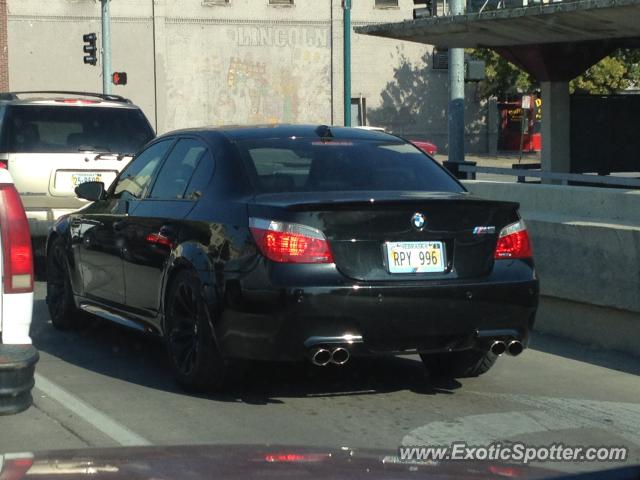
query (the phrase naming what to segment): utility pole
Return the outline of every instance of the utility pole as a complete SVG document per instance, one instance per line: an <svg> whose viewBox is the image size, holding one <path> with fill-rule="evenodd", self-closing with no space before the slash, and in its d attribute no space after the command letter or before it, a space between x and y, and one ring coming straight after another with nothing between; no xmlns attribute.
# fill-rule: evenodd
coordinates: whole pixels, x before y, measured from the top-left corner
<svg viewBox="0 0 640 480"><path fill-rule="evenodd" d="M343 37L344 77L344 98L343 102L344 114L344 126L351 127L351 4L352 0L343 0L343 24L344 28Z"/></svg>
<svg viewBox="0 0 640 480"><path fill-rule="evenodd" d="M111 58L110 35L110 11L109 6L110 0L101 0L102 35L102 65L103 94L111 94Z"/></svg>
<svg viewBox="0 0 640 480"><path fill-rule="evenodd" d="M448 139L449 143L447 168L459 177L458 170L459 164L465 163L464 140L464 106L465 101L464 80L464 49L460 48L449 48L449 74L450 96L448 116ZM450 0L449 4L451 16L464 14L464 5L463 0Z"/></svg>

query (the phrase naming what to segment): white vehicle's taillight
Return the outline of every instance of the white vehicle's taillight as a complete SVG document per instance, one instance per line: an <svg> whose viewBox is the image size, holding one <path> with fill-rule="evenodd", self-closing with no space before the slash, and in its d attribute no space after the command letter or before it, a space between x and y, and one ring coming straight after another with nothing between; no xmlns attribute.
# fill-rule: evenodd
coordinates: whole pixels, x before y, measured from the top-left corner
<svg viewBox="0 0 640 480"><path fill-rule="evenodd" d="M531 258L533 255L530 239L524 221L520 220L503 228L500 232L494 255L494 259L518 259Z"/></svg>
<svg viewBox="0 0 640 480"><path fill-rule="evenodd" d="M0 226L2 237L4 293L24 293L33 291L33 264L32 247L29 226L23 206L18 193L13 184L0 184Z"/></svg>
<svg viewBox="0 0 640 480"><path fill-rule="evenodd" d="M31 454L8 454L4 456L4 463L0 457L0 479L5 480L22 480L33 465L33 458L27 457L25 456Z"/></svg>
<svg viewBox="0 0 640 480"><path fill-rule="evenodd" d="M314 228L299 224L261 219L250 218L250 228L258 247L263 255L272 261L283 263L333 263L333 258L327 241L322 232Z"/></svg>

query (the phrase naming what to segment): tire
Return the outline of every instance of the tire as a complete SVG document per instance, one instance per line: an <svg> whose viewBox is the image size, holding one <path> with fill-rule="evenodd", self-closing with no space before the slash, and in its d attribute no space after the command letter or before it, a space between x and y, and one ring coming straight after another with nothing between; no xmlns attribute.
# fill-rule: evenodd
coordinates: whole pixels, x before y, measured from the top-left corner
<svg viewBox="0 0 640 480"><path fill-rule="evenodd" d="M459 378L476 377L485 373L490 370L498 357L489 351L471 349L462 351L430 354L420 354L421 358L425 366L433 376Z"/></svg>
<svg viewBox="0 0 640 480"><path fill-rule="evenodd" d="M60 237L56 237L53 241L47 255L46 263L47 267L47 304L51 320L54 327L61 330L68 330L77 327L82 313L76 308L71 284L64 239Z"/></svg>
<svg viewBox="0 0 640 480"><path fill-rule="evenodd" d="M165 319L165 344L175 378L183 389L190 392L203 392L223 389L227 377L228 363L220 354L211 325L209 309L202 294L202 286L199 278L193 270L181 270L173 279L167 293Z"/></svg>

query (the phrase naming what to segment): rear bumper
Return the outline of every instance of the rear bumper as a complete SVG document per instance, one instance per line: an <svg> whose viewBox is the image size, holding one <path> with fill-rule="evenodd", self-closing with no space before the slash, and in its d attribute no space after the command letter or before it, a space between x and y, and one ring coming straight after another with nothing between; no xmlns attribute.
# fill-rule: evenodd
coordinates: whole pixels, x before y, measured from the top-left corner
<svg viewBox="0 0 640 480"><path fill-rule="evenodd" d="M30 331L32 316L34 296L33 292L27 293L18 293L4 294L2 300L2 308L0 320L0 332L3 344L31 344Z"/></svg>
<svg viewBox="0 0 640 480"><path fill-rule="evenodd" d="M215 329L223 352L226 356L267 360L298 360L304 358L311 347L343 345L356 355L446 351L488 347L493 340L515 338L526 344L534 322L538 299L538 284L533 268L524 261L500 261L490 276L471 282L460 281L444 283L408 282L397 284L345 282L345 278L338 274L334 285L277 284L283 276L274 271L270 272L271 286L262 289L251 279L227 285L225 307ZM327 271L324 279L328 282L333 276Z"/></svg>

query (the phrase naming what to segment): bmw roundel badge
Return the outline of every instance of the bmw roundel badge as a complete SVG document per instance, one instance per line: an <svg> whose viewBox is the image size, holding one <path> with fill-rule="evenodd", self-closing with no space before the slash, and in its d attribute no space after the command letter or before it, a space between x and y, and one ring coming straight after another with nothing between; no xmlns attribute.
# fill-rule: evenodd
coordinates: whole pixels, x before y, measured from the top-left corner
<svg viewBox="0 0 640 480"><path fill-rule="evenodd" d="M414 228L418 230L422 230L425 226L426 222L424 215L420 213L416 213L411 217L411 222Z"/></svg>

